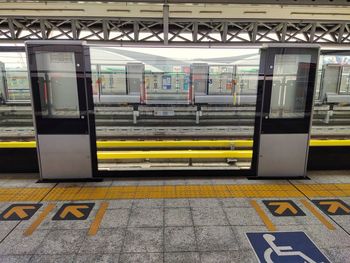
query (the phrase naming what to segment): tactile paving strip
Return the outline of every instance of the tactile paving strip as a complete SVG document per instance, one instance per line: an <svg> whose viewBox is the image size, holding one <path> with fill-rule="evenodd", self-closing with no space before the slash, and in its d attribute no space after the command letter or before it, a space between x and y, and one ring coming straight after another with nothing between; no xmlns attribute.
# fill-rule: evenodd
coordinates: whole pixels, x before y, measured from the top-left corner
<svg viewBox="0 0 350 263"><path fill-rule="evenodd" d="M27 201L38 201L42 200L49 201L59 201L96 200L133 199L192 198L272 198L297 197L345 197L350 196L350 184L301 184L297 185L285 184L266 184L262 185L252 184L230 184L226 185L179 185L145 186L113 186L109 187L73 186L58 186L54 188L0 188L0 202Z"/></svg>

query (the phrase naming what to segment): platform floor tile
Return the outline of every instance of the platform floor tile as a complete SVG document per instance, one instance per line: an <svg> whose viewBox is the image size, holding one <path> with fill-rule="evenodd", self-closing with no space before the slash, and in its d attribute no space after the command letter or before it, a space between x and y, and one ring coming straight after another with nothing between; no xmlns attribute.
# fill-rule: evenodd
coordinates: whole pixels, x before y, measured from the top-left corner
<svg viewBox="0 0 350 263"><path fill-rule="evenodd" d="M247 237L247 233L303 232L332 263L350 263L350 171L323 171L309 173L309 180L248 180L244 178L150 178L106 179L100 182L56 183L37 183L36 175L22 175L18 177L7 175L0 177L0 263L54 262L80 262L84 263L97 262L138 262L143 263L152 262L217 263L232 262L247 263L259 262L252 246ZM327 210L321 210L313 201L320 199ZM37 204L41 205L39 209L35 209Z"/></svg>

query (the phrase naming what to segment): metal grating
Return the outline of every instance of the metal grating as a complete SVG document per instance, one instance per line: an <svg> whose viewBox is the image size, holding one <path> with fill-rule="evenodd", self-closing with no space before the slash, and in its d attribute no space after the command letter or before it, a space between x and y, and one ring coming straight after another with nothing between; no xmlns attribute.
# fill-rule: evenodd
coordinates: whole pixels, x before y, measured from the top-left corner
<svg viewBox="0 0 350 263"><path fill-rule="evenodd" d="M48 18L26 17L0 17L0 41L5 42L16 41L48 39L53 40L73 40L102 41L118 43L147 43L182 44L186 43L223 44L248 44L271 43L310 43L333 44L350 44L350 21L332 22L328 21L320 22L312 21L308 22L292 21L240 21L213 19L172 19L166 18L146 18L142 19L128 18Z"/></svg>

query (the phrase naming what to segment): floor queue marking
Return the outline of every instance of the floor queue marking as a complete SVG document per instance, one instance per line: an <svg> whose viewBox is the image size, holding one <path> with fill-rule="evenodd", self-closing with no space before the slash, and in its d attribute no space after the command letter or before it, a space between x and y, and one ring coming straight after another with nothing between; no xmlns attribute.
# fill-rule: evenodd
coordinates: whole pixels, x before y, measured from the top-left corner
<svg viewBox="0 0 350 263"><path fill-rule="evenodd" d="M333 224L332 224L319 212L318 211L313 205L304 199L300 201L316 218L330 230L334 230L336 229Z"/></svg>
<svg viewBox="0 0 350 263"><path fill-rule="evenodd" d="M273 215L278 217L281 216L305 216L305 213L291 200L262 200L262 201L271 213Z"/></svg>
<svg viewBox="0 0 350 263"><path fill-rule="evenodd" d="M36 212L42 205L43 204L12 204L5 210L0 214L0 221L10 221L25 220L29 220Z"/></svg>
<svg viewBox="0 0 350 263"><path fill-rule="evenodd" d="M348 205L343 201L339 199L326 199L328 200L322 199L324 200L312 200L313 203L321 210L326 214L331 215L350 215L350 206Z"/></svg>
<svg viewBox="0 0 350 263"><path fill-rule="evenodd" d="M295 232L267 232L245 233L258 259L262 263L278 263L293 262L316 263L320 262L327 263L331 263L328 259L319 249L309 237L304 232L299 231Z"/></svg>
<svg viewBox="0 0 350 263"><path fill-rule="evenodd" d="M56 205L54 204L48 204L42 212L32 224L28 227L24 233L24 236L30 236L38 227L50 212L54 209Z"/></svg>
<svg viewBox="0 0 350 263"><path fill-rule="evenodd" d="M255 200L251 200L250 203L252 206L256 211L259 216L269 231L276 231L277 229L276 227L269 218L263 210Z"/></svg>
<svg viewBox="0 0 350 263"><path fill-rule="evenodd" d="M86 220L88 217L95 204L96 203L66 203L68 204L63 204L59 210L57 212L52 219L53 220Z"/></svg>
<svg viewBox="0 0 350 263"><path fill-rule="evenodd" d="M108 207L109 203L107 202L102 202L98 210L95 218L91 225L89 230L88 235L92 236L97 234L98 231L103 218Z"/></svg>

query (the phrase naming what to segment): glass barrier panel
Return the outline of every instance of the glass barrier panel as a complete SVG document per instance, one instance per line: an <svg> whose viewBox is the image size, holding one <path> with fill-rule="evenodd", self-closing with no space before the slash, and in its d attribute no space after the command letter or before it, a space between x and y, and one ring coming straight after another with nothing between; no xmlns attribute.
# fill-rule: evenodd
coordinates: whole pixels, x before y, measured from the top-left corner
<svg viewBox="0 0 350 263"><path fill-rule="evenodd" d="M241 94L242 92L247 93L256 94L258 82L258 78L259 66L257 65L247 66L243 66L239 65L238 67L237 65L237 77L236 75L237 80L238 90L239 90Z"/></svg>
<svg viewBox="0 0 350 263"><path fill-rule="evenodd" d="M104 95L118 95L116 94L124 95L127 93L126 84L126 69L125 65L100 65L99 70L100 68L99 75L99 80L101 87L101 94Z"/></svg>
<svg viewBox="0 0 350 263"><path fill-rule="evenodd" d="M80 118L79 103L77 81L76 65L75 60L74 52L37 52L35 53L39 83L41 107L42 110L41 115L45 118Z"/></svg>
<svg viewBox="0 0 350 263"><path fill-rule="evenodd" d="M90 49L91 63L96 66L99 81L101 74L105 74L104 79L98 84L106 83L102 90L113 89L121 92L102 92L99 97L95 96L96 132L98 140L112 140L118 143L129 142L134 146L130 147L115 146L104 150L123 151L184 150L235 150L235 141L240 139L247 140L253 140L259 57L259 49L209 48L138 47L99 47L95 46ZM164 158L152 159L124 159L109 161L99 161L99 169L175 169L179 168L198 169L250 169L250 158L243 158L235 159L228 156L220 158L215 157L201 158L170 158L164 155ZM127 92L123 94L124 84L123 77L117 76L117 69L124 66L126 70L126 82ZM236 149L252 149L249 144ZM108 65L109 73L104 65Z"/></svg>
<svg viewBox="0 0 350 263"><path fill-rule="evenodd" d="M0 66L2 73L2 77L6 78L3 85L4 85L3 96L4 101L30 101L30 95L28 77L26 60L26 56L24 52L0 52Z"/></svg>
<svg viewBox="0 0 350 263"><path fill-rule="evenodd" d="M309 68L311 60L311 55L289 55L284 54L282 55L276 55L275 58L272 83L272 91L269 118L303 118L304 116L305 107L308 84Z"/></svg>
<svg viewBox="0 0 350 263"><path fill-rule="evenodd" d="M319 94L315 98L311 134L311 138L336 139L350 139L350 94L347 90L348 86L347 77L350 73L348 69L349 67L350 57L336 54L337 55L324 55L320 56L319 65L319 81L318 85L319 89Z"/></svg>
<svg viewBox="0 0 350 263"><path fill-rule="evenodd" d="M91 46L92 81L95 105L97 140L118 141L218 141L253 140L253 135L258 75L259 53L258 49L214 48L149 48L135 47ZM325 55L320 57L312 127L312 138L333 139L350 139L350 111L349 70L350 56L336 55ZM0 52L0 65L2 77L0 81L0 91L3 95L0 99L0 140L34 140L34 131L25 52ZM151 167L159 169L166 167L189 167L194 170L200 167L217 167L231 169L250 168L250 159L234 160L228 158L214 159L132 160L122 160L105 163L100 161L101 169L113 168L118 169L137 169ZM297 112L304 107L301 100L295 98L298 89L296 84L297 80L293 76L297 71L297 61L287 61L276 77L275 96L279 95L279 90L284 84L285 92L285 103L281 109L276 106L275 116L302 116ZM65 108L65 103L70 104L68 108L73 109L72 114L77 117L78 109L76 103L69 100L65 102L58 102L58 108ZM199 148L192 145L180 148L171 145L165 149L175 150L179 149L194 150ZM166 148L156 148L142 147L135 150L161 150ZM231 149L231 147L216 147L210 148L203 147L199 149ZM125 148L115 147L107 150L131 150ZM323 74L326 67L331 68L329 74ZM100 74L105 74L103 81ZM62 82L71 83L67 79ZM76 96L68 92L70 97Z"/></svg>
<svg viewBox="0 0 350 263"><path fill-rule="evenodd" d="M98 96L100 92L100 83L99 76L98 65L92 64L91 67L91 74L92 86L93 94L94 96Z"/></svg>
<svg viewBox="0 0 350 263"><path fill-rule="evenodd" d="M6 84L6 74L5 67L4 63L0 62L0 104L3 104L5 102L6 98L7 89Z"/></svg>
<svg viewBox="0 0 350 263"><path fill-rule="evenodd" d="M340 94L349 94L350 96L350 66L343 66L342 69L342 71L340 83Z"/></svg>
<svg viewBox="0 0 350 263"><path fill-rule="evenodd" d="M331 65L324 65L324 76L323 85L324 89L323 93L337 93L337 92L339 88L339 76L341 72L341 65L335 65L329 64Z"/></svg>
<svg viewBox="0 0 350 263"><path fill-rule="evenodd" d="M233 94L233 86L234 88L236 82L234 78L235 73L234 70L234 66L213 65L209 67L209 94L216 95L220 95L224 94L226 95Z"/></svg>
<svg viewBox="0 0 350 263"><path fill-rule="evenodd" d="M0 141L18 141L27 140L32 141L35 137L32 116L32 110L31 106L27 67L25 52L0 52Z"/></svg>
<svg viewBox="0 0 350 263"><path fill-rule="evenodd" d="M131 62L126 64L127 80L127 88L128 94L134 94L138 95L142 93L143 90L144 92L144 77L145 65L142 63L135 63Z"/></svg>

